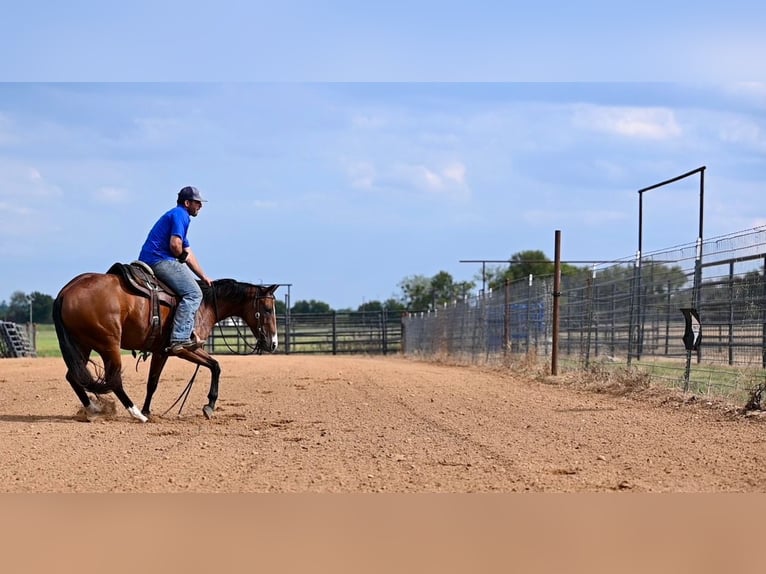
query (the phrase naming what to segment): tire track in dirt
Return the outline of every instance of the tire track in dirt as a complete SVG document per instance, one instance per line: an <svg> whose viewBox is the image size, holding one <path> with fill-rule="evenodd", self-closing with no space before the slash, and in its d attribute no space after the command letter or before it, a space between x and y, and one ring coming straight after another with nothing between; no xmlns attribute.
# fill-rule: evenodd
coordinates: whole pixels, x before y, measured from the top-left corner
<svg viewBox="0 0 766 574"><path fill-rule="evenodd" d="M476 438L472 432L464 427L448 421L444 418L438 418L439 410L435 413L413 405L400 394L388 394L384 385L372 383L376 385L374 393L360 385L360 391L370 400L380 400L381 391L387 394L392 403L410 415L409 420L420 421L420 425L416 425L418 435L444 437L444 441L437 438L436 442L442 443L446 452L443 457L429 463L435 465L468 469L478 464L491 466L494 471L501 469L510 479L509 483L515 487L528 483L530 478L522 467L505 452Z"/></svg>

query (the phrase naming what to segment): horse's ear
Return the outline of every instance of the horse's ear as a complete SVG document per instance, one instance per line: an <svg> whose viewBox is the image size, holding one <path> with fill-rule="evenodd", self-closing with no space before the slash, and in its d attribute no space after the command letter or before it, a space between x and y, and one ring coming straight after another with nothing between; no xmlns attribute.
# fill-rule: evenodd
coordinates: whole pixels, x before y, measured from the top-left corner
<svg viewBox="0 0 766 574"><path fill-rule="evenodd" d="M268 286L266 289L266 293L269 295L273 295L279 286L279 284L275 284Z"/></svg>

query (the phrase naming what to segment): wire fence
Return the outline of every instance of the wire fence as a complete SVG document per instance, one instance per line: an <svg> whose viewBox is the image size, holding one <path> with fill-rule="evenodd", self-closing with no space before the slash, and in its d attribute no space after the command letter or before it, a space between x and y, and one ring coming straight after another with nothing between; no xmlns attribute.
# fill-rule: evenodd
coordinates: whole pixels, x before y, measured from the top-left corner
<svg viewBox="0 0 766 574"><path fill-rule="evenodd" d="M683 245L612 263L583 268L562 277L559 304L558 358L563 369L581 369L601 365L623 365L649 371L652 377L697 393L743 399L766 378L766 226L693 244ZM413 355L446 355L477 361L516 353L549 358L553 351L553 276L530 277L505 284L504 288L403 318L403 353ZM695 309L700 317L700 336L696 349L688 350L684 338L688 330L683 309Z"/></svg>

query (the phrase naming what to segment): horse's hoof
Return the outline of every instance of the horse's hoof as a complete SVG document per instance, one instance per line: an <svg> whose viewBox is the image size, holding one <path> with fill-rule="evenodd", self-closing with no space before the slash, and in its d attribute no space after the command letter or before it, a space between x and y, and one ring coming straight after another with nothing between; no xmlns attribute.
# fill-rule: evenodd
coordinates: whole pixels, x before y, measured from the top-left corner
<svg viewBox="0 0 766 574"><path fill-rule="evenodd" d="M209 405L205 405L203 408L203 412L204 416L208 419L211 419L213 414L213 408Z"/></svg>
<svg viewBox="0 0 766 574"><path fill-rule="evenodd" d="M84 407L87 414L90 415L97 415L103 413L103 407L98 403L91 401L88 406Z"/></svg>
<svg viewBox="0 0 766 574"><path fill-rule="evenodd" d="M127 409L130 414L135 418L141 422L148 422L148 418L141 413L136 406L133 406Z"/></svg>

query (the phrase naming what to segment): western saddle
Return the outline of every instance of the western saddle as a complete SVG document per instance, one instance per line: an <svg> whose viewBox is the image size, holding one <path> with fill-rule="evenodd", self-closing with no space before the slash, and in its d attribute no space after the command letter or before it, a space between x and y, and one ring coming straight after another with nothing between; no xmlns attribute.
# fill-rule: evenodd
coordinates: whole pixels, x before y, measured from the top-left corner
<svg viewBox="0 0 766 574"><path fill-rule="evenodd" d="M172 315L177 303L177 298L173 290L159 279L148 265L140 261L134 261L129 264L115 262L106 273L116 275L122 279L124 284L132 293L149 299L151 303L150 324L149 334L143 346L143 351L151 350L161 334L161 327L160 304L169 307Z"/></svg>

